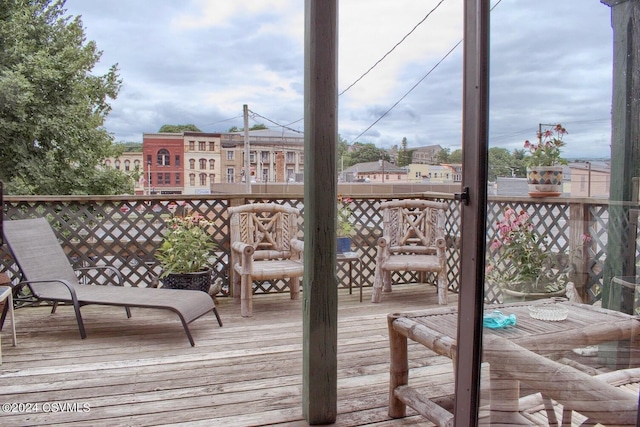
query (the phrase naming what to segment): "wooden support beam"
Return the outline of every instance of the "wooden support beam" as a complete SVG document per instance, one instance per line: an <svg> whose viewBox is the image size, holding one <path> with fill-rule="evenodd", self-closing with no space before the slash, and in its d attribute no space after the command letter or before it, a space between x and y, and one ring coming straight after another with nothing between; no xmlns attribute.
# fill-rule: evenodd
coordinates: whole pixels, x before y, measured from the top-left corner
<svg viewBox="0 0 640 427"><path fill-rule="evenodd" d="M303 415L310 425L335 423L337 414L337 310L338 298L336 278L336 229L337 183L336 148L338 135L337 128L337 60L338 56L337 41L337 0L305 0L305 94L304 99L305 135L305 180L304 239L303 332Z"/></svg>

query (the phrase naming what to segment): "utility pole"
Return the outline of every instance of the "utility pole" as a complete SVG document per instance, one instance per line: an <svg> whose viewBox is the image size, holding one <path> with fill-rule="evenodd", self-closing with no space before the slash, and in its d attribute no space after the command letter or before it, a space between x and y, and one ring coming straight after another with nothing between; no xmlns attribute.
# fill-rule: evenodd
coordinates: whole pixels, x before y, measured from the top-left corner
<svg viewBox="0 0 640 427"><path fill-rule="evenodd" d="M557 125L555 124L547 124L539 123L538 136L539 143L543 142L542 141L542 128L543 126L548 127L553 127Z"/></svg>
<svg viewBox="0 0 640 427"><path fill-rule="evenodd" d="M250 155L249 137L248 116L248 105L244 103L243 107L244 123L244 167L245 189L246 193L250 194L251 192Z"/></svg>

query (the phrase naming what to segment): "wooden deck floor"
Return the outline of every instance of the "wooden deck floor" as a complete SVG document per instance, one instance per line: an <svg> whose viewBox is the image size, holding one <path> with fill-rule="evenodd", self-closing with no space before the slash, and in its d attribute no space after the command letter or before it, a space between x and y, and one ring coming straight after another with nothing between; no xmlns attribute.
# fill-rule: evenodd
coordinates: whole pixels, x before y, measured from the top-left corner
<svg viewBox="0 0 640 427"><path fill-rule="evenodd" d="M241 318L239 303L229 298L218 298L219 310L225 327L219 328L212 314L195 321L191 328L197 347L190 347L177 316L158 310L133 309L133 318L127 319L123 309L85 306L83 313L88 339L80 340L72 308L61 306L53 316L46 307L20 309L16 311L18 346L13 348L5 325L0 372L0 402L38 405L10 408L32 412L10 413L0 410L0 426L69 425L149 426L153 425L252 426L272 425L305 426L302 410L302 325L301 300L291 301L287 294L257 296L254 300L254 317ZM359 303L357 292L350 296L347 290L340 289L338 353L338 426L428 426L433 425L414 413L402 420L392 420L387 416L389 355L386 316L390 312L422 309L437 304L436 290L431 286L406 285L395 287L393 294L385 294L380 304L370 304L370 289L365 289L364 302ZM453 393L452 362L414 344L410 349L412 385L428 379L433 395ZM456 295L450 295L450 304L457 304Z"/></svg>

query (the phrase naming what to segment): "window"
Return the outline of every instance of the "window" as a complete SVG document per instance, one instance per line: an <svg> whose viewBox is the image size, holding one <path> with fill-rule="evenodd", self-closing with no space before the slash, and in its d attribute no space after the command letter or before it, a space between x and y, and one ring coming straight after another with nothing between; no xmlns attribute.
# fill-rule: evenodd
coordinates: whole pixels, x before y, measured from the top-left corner
<svg viewBox="0 0 640 427"><path fill-rule="evenodd" d="M205 151L206 149L206 142L204 141L198 141L198 147L199 151Z"/></svg>
<svg viewBox="0 0 640 427"><path fill-rule="evenodd" d="M209 151L215 151L215 142L211 141L209 143Z"/></svg>
<svg viewBox="0 0 640 427"><path fill-rule="evenodd" d="M190 184L191 186L195 186L195 173L194 175L193 173L189 175L190 179Z"/></svg>
<svg viewBox="0 0 640 427"><path fill-rule="evenodd" d="M250 163L255 163L255 159L256 155L255 152L251 152L250 155Z"/></svg>
<svg viewBox="0 0 640 427"><path fill-rule="evenodd" d="M227 168L227 182L230 183L234 183L234 178L235 172L234 168Z"/></svg>
<svg viewBox="0 0 640 427"><path fill-rule="evenodd" d="M130 160L125 160L124 164L125 170L125 171L129 171L130 169Z"/></svg>
<svg viewBox="0 0 640 427"><path fill-rule="evenodd" d="M111 160L107 159L105 162L106 166L109 166L110 168L111 164Z"/></svg>
<svg viewBox="0 0 640 427"><path fill-rule="evenodd" d="M207 160L205 159L200 159L199 162L199 169L201 170L205 170L207 167Z"/></svg>
<svg viewBox="0 0 640 427"><path fill-rule="evenodd" d="M119 170L120 168L120 162L119 160L115 160L114 165L115 163L115 169Z"/></svg>
<svg viewBox="0 0 640 427"><path fill-rule="evenodd" d="M210 184L216 183L215 182L215 174L209 174L209 180Z"/></svg>
<svg viewBox="0 0 640 427"><path fill-rule="evenodd" d="M214 170L215 168L215 161L214 159L210 159L209 162L209 168L210 170Z"/></svg>
<svg viewBox="0 0 640 427"><path fill-rule="evenodd" d="M295 153L293 152L287 152L286 155L286 162L289 163L294 163L295 161Z"/></svg>
<svg viewBox="0 0 640 427"><path fill-rule="evenodd" d="M304 153L299 153L299 163L302 164L304 163Z"/></svg>
<svg viewBox="0 0 640 427"><path fill-rule="evenodd" d="M175 166L179 167L180 165L180 155L175 155Z"/></svg>
<svg viewBox="0 0 640 427"><path fill-rule="evenodd" d="M195 169L195 159L190 159L189 162L189 168L191 169Z"/></svg>
<svg viewBox="0 0 640 427"><path fill-rule="evenodd" d="M234 160L234 151L232 150L227 150L226 155L227 153L226 158L228 160Z"/></svg>
<svg viewBox="0 0 640 427"><path fill-rule="evenodd" d="M188 144L189 144L189 151L195 151L195 141L191 140L190 140Z"/></svg>
<svg viewBox="0 0 640 427"><path fill-rule="evenodd" d="M207 182L207 176L205 173L201 173L200 175L199 173L199 185L201 186L205 186Z"/></svg>
<svg viewBox="0 0 640 427"><path fill-rule="evenodd" d="M134 163L134 168L139 168L140 166L140 162L139 160L135 160Z"/></svg>
<svg viewBox="0 0 640 427"><path fill-rule="evenodd" d="M175 183L176 185L180 185L181 183L181 174L179 173L175 173Z"/></svg>
<svg viewBox="0 0 640 427"><path fill-rule="evenodd" d="M269 160L269 152L267 151L262 151L261 154L261 161L264 162L268 162Z"/></svg>
<svg viewBox="0 0 640 427"><path fill-rule="evenodd" d="M170 154L168 150L164 149L160 149L157 154L157 165L162 166L169 166L170 164Z"/></svg>
<svg viewBox="0 0 640 427"><path fill-rule="evenodd" d="M170 180L171 174L169 173L165 173L164 176L164 181L166 185L170 185L171 183L171 178Z"/></svg>
<svg viewBox="0 0 640 427"><path fill-rule="evenodd" d="M158 174L157 172L157 185L162 185L163 183L164 178L164 174L159 172Z"/></svg>
<svg viewBox="0 0 640 427"><path fill-rule="evenodd" d="M268 175L269 169L267 168L263 168L262 171L262 178L263 182L267 182L268 180Z"/></svg>
<svg viewBox="0 0 640 427"><path fill-rule="evenodd" d="M290 168L288 168L287 171L287 178L288 180L293 179L295 178L294 171L294 169Z"/></svg>
<svg viewBox="0 0 640 427"><path fill-rule="evenodd" d="M419 171L417 172L415 172L415 176L416 178L420 178L421 176L421 172Z"/></svg>

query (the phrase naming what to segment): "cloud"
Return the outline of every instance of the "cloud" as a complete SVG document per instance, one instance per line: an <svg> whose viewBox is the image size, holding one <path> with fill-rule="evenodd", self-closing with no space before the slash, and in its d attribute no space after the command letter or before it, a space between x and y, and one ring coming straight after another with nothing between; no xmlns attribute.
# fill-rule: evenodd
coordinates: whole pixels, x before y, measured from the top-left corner
<svg viewBox="0 0 640 427"><path fill-rule="evenodd" d="M112 64L119 63L124 85L105 126L119 140L142 140L142 133L155 131L164 124L193 123L207 131L224 131L232 126L242 126L242 105L277 123L291 123L304 117L304 3L297 0L263 0L259 1L151 0L95 2L67 0L68 13L82 15L88 38L95 41L104 54L96 73L103 72ZM350 142L355 139L388 148L407 138L409 147L437 144L454 149L462 145L462 45L445 57L462 38L463 13L461 1L381 0L351 0L339 2L338 90L342 91L363 75L362 79L339 98L339 133ZM569 131L567 151L607 156L610 131L612 38L610 8L598 2L541 0L533 1L501 0L491 14L490 145L518 149L526 138L534 138L539 123L562 122ZM273 126L257 116L253 120ZM303 121L294 125L303 130ZM364 75L380 59L380 64Z"/></svg>

